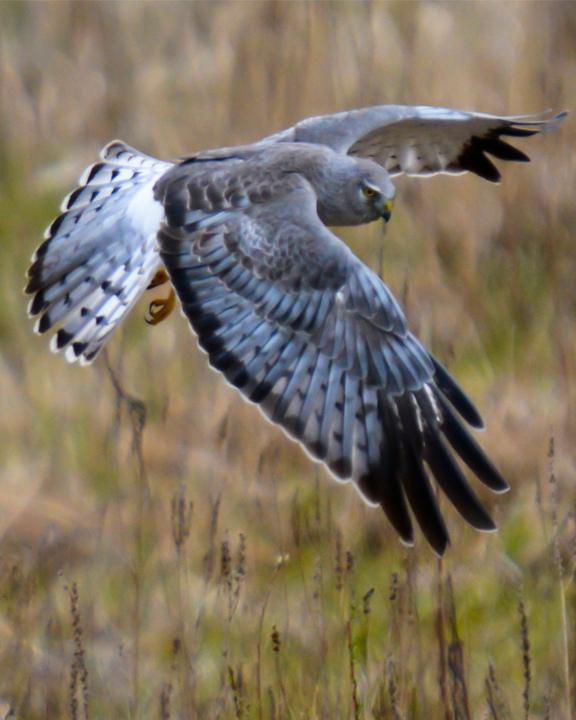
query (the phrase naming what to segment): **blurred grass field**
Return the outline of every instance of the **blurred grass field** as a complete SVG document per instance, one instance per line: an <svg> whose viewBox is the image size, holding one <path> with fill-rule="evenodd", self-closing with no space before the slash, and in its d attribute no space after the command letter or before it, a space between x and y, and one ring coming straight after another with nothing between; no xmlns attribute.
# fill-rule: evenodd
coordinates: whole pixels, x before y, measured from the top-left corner
<svg viewBox="0 0 576 720"><path fill-rule="evenodd" d="M380 270L405 307L413 330L451 368L479 406L488 425L481 441L513 487L508 496L484 497L498 521L500 533L484 536L469 530L444 502L453 543L440 563L421 539L413 551L402 548L380 513L364 506L352 488L338 486L211 372L178 313L156 328L144 325L147 297L93 368L70 367L32 333L22 289L28 260L64 195L104 143L116 137L164 159L207 147L251 141L307 116L379 103L431 104L503 114L576 109L576 4L572 2L301 2L63 2L0 2L0 718L270 718L432 720L544 718L566 720L576 716L575 586L576 298L574 118L569 116L560 132L520 142L533 164L505 166L500 187L474 177L397 180L398 200L384 243L378 226L347 230L343 237L369 266Z"/></svg>

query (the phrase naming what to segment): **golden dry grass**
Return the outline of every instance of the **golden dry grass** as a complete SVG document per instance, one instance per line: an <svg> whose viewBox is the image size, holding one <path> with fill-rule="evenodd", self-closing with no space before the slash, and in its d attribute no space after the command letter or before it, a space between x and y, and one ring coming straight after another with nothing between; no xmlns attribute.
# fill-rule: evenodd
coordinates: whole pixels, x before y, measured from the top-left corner
<svg viewBox="0 0 576 720"><path fill-rule="evenodd" d="M168 158L199 148L250 141L310 115L378 103L434 104L503 114L573 108L576 88L576 5L571 2L211 3L64 2L0 3L0 711L21 718L419 718L568 718L576 711L574 618L576 389L575 125L571 117L559 133L527 141L532 166L507 166L499 188L473 177L399 180L399 202L384 245L376 227L348 231L345 238L403 299L413 328L453 369L489 421L483 442L514 488L508 496L487 499L502 528L496 536L473 533L446 507L454 545L441 565L421 541L412 552L402 549L379 513L364 507L352 489L337 486L208 370L181 318L175 315L155 329L143 325L144 303L111 345L108 359L121 388L115 388L103 358L88 370L68 366L32 334L21 289L27 261L63 195L105 142L117 136L152 154Z"/></svg>

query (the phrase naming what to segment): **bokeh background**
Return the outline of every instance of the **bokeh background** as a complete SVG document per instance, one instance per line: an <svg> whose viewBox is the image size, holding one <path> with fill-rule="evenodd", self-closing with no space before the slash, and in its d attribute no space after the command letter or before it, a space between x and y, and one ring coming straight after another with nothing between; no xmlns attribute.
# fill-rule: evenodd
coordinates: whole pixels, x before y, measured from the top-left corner
<svg viewBox="0 0 576 720"><path fill-rule="evenodd" d="M151 296L138 306L107 352L90 368L70 367L32 333L22 289L27 262L64 195L101 146L115 137L165 159L198 149L252 141L307 116L382 103L429 104L501 114L576 109L576 4L572 2L62 2L1 2L0 18L0 717L37 718L550 718L567 720L576 714L575 570L576 298L574 117L557 132L520 142L533 164L505 166L499 187L473 177L399 180L395 215L384 240L377 226L348 230L342 235L367 264L381 272L405 307L413 330L447 364L481 409L488 426L481 440L513 487L508 496L484 497L498 521L500 533L486 536L470 531L445 503L453 545L440 563L421 539L413 551L402 548L379 512L365 507L351 488L338 486L211 372L178 312L154 329L142 321Z"/></svg>

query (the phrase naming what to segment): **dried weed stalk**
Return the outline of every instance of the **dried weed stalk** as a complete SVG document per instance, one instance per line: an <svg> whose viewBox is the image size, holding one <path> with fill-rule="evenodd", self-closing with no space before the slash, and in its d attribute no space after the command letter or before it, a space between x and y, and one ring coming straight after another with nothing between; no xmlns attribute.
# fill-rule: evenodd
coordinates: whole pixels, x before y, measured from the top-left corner
<svg viewBox="0 0 576 720"><path fill-rule="evenodd" d="M493 663L490 661L487 674L485 679L485 683L487 702L487 710L489 720L511 720L510 714L504 700L501 689L497 680Z"/></svg>
<svg viewBox="0 0 576 720"><path fill-rule="evenodd" d="M185 484L181 486L174 494L171 501L171 525L173 541L179 556L182 552L183 548L190 534L191 523L193 511L193 502L187 500Z"/></svg>
<svg viewBox="0 0 576 720"><path fill-rule="evenodd" d="M375 591L374 588L370 588L362 597L362 603L363 613L366 617L369 615L371 610L370 605L372 597Z"/></svg>
<svg viewBox="0 0 576 720"><path fill-rule="evenodd" d="M554 563L558 579L560 595L563 650L563 663L565 694L566 705L569 717L573 717L572 708L572 688L570 666L570 654L569 623L568 619L565 586L565 574L560 545L560 531L558 515L559 502L558 497L558 485L555 470L555 446L554 437L550 437L548 457L549 461L549 480L551 499L551 507Z"/></svg>
<svg viewBox="0 0 576 720"><path fill-rule="evenodd" d="M436 637L438 649L438 678L439 692L444 712L444 720L454 720L448 694L447 669L447 657L445 633L445 621L443 567L442 560L439 558L437 562L437 599L435 623Z"/></svg>
<svg viewBox="0 0 576 720"><path fill-rule="evenodd" d="M335 562L334 566L336 591L341 592L343 585L344 568L343 564L342 541L341 533L339 529L337 529L335 535L336 535L335 542Z"/></svg>
<svg viewBox="0 0 576 720"><path fill-rule="evenodd" d="M206 584L211 580L214 572L215 559L216 555L216 541L220 507L221 497L220 495L214 500L211 499L210 521L209 528L208 549L203 558L204 574L204 579Z"/></svg>
<svg viewBox="0 0 576 720"><path fill-rule="evenodd" d="M275 670L278 683L280 690L283 706L282 716L291 717L291 713L289 709L288 696L286 690L281 664L281 655L282 643L280 633L275 625L273 625L271 636L272 648L274 655Z"/></svg>
<svg viewBox="0 0 576 720"><path fill-rule="evenodd" d="M232 693L236 720L241 720L244 716L243 708L242 691L243 682L242 677L241 669L239 669L236 677L230 664L227 669L228 671L228 679Z"/></svg>
<svg viewBox="0 0 576 720"><path fill-rule="evenodd" d="M452 637L448 648L448 666L451 683L451 694L454 717L458 720L471 720L465 673L463 653L463 645L458 632L456 617L455 601L451 576L449 574L446 579L446 605L448 628Z"/></svg>
<svg viewBox="0 0 576 720"><path fill-rule="evenodd" d="M532 675L531 672L531 660L528 621L525 609L523 587L519 587L518 611L520 622L520 629L522 656L523 673L524 683L522 696L524 716L525 720L529 720L530 710L530 692Z"/></svg>
<svg viewBox="0 0 576 720"><path fill-rule="evenodd" d="M160 720L170 720L171 716L171 698L173 690L173 687L171 683L165 683L161 691L159 705L160 716Z"/></svg>
<svg viewBox="0 0 576 720"><path fill-rule="evenodd" d="M115 391L117 406L119 410L123 405L127 408L130 422L132 435L131 442L132 451L136 464L136 486L137 490L136 507L136 515L134 527L135 560L132 573L134 586L134 606L132 616L133 649L132 678L132 712L135 717L139 716L141 692L140 683L140 646L142 603L142 585L146 551L145 546L145 539L146 515L149 503L149 492L147 475L143 452L143 437L146 421L147 411L144 403L127 392L123 387L119 378L111 366L107 352L104 352L104 358L109 378Z"/></svg>
<svg viewBox="0 0 576 720"><path fill-rule="evenodd" d="M240 531L236 556L236 561L234 569L234 600L235 608L238 604L241 591L243 585L246 577L246 551L247 547L246 542L246 535Z"/></svg>
<svg viewBox="0 0 576 720"><path fill-rule="evenodd" d="M390 707L390 715L393 720L403 720L403 717L400 711L399 704L399 692L396 675L396 668L392 656L388 656L386 663L386 668L387 688Z"/></svg>
<svg viewBox="0 0 576 720"><path fill-rule="evenodd" d="M355 657L355 650L353 638L353 630L352 626L355 613L355 608L351 604L349 617L346 625L347 639L347 643L349 658L349 673L351 688L351 697L354 720L360 720L361 716L362 708L358 693L358 684L356 676Z"/></svg>
<svg viewBox="0 0 576 720"><path fill-rule="evenodd" d="M75 649L70 671L69 702L70 716L72 720L88 720L88 673L86 665L81 618L79 608L79 595L77 585L75 581L70 588L66 588L69 594L70 610L72 621L73 639Z"/></svg>

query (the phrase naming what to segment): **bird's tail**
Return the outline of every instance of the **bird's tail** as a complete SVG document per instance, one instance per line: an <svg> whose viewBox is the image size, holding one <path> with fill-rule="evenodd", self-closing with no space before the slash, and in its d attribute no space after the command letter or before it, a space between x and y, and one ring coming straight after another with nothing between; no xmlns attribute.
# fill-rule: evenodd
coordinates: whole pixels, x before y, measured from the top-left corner
<svg viewBox="0 0 576 720"><path fill-rule="evenodd" d="M119 141L113 141L101 151L101 161L87 168L79 180L79 187L67 196L61 206L62 212L46 230L44 241L33 255L26 292L33 295L28 310L30 316L36 318L35 331L41 333L56 329L50 345L54 352L64 351L68 362L90 363L108 340L113 331L146 288L159 262L156 246L156 235L163 213L162 205L154 200L153 187L157 179L171 165L142 154Z"/></svg>

